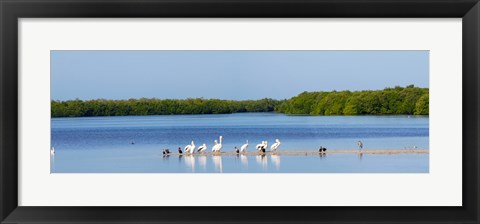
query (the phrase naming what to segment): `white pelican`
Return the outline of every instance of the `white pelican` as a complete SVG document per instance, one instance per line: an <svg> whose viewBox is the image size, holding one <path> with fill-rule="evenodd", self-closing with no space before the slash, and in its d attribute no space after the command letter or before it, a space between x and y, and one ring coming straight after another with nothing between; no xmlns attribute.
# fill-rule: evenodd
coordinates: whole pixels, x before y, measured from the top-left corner
<svg viewBox="0 0 480 224"><path fill-rule="evenodd" d="M222 138L224 137L220 136L219 137L219 143L214 146L212 150L212 151L216 152L220 152L220 151L222 147Z"/></svg>
<svg viewBox="0 0 480 224"><path fill-rule="evenodd" d="M206 144L204 143L203 145L198 148L197 152L204 152L207 148Z"/></svg>
<svg viewBox="0 0 480 224"><path fill-rule="evenodd" d="M54 147L51 147L50 154L52 156L56 155L55 154L55 150Z"/></svg>
<svg viewBox="0 0 480 224"><path fill-rule="evenodd" d="M281 144L281 141L280 143L279 139L274 140L277 142L275 143L271 146L271 151L274 151L272 152L276 151Z"/></svg>
<svg viewBox="0 0 480 224"><path fill-rule="evenodd" d="M247 139L246 144L242 145L240 151L241 153L242 151L242 153L247 151L248 145L248 141Z"/></svg>
<svg viewBox="0 0 480 224"><path fill-rule="evenodd" d="M193 140L192 140L190 148L189 147L190 152L188 153L193 154L195 150L195 145Z"/></svg>
<svg viewBox="0 0 480 224"><path fill-rule="evenodd" d="M219 142L218 151L220 151L222 147L222 142L223 136L219 136Z"/></svg>
<svg viewBox="0 0 480 224"><path fill-rule="evenodd" d="M363 142L359 140L357 143L357 144L359 148L360 151L363 147Z"/></svg>
<svg viewBox="0 0 480 224"><path fill-rule="evenodd" d="M214 140L214 146L212 148L212 152L215 152L215 150L218 144L218 141L216 140Z"/></svg>
<svg viewBox="0 0 480 224"><path fill-rule="evenodd" d="M195 149L195 145L193 139L191 143L192 144L185 146L184 150L185 148L185 153L189 154L193 154Z"/></svg>

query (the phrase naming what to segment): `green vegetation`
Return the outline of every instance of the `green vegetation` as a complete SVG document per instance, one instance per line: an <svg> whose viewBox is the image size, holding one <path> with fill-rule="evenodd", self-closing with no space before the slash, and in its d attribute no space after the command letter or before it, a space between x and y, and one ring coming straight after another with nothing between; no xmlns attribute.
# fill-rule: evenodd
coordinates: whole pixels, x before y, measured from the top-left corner
<svg viewBox="0 0 480 224"><path fill-rule="evenodd" d="M275 112L289 114L316 115L395 115L402 114L429 115L429 88L419 88L411 85L406 87L385 88L384 90L372 90L352 92L348 91L316 92L304 92L288 100L278 100L270 99L235 101L231 100L209 99L198 98L192 99L150 99L108 100L103 99L83 101L78 99L66 101L51 101L51 117L74 117L97 116L156 115L185 114L222 114L246 112Z"/></svg>
<svg viewBox="0 0 480 224"><path fill-rule="evenodd" d="M237 101L230 100L208 99L199 98L179 100L173 99L149 99L143 98L141 99L117 100L104 100L104 99L84 101L80 100L56 101L51 101L51 113L52 117L75 117L98 116L116 116L139 115L159 115L182 114L223 114L245 112L270 112L274 111L275 106L279 104L281 101L270 99Z"/></svg>
<svg viewBox="0 0 480 224"><path fill-rule="evenodd" d="M371 90L352 92L348 91L316 92L304 92L286 101L275 108L276 112L288 114L323 115L396 115L400 114L417 115L429 115L429 92L428 88L420 88L410 85L406 87L385 88L384 90Z"/></svg>

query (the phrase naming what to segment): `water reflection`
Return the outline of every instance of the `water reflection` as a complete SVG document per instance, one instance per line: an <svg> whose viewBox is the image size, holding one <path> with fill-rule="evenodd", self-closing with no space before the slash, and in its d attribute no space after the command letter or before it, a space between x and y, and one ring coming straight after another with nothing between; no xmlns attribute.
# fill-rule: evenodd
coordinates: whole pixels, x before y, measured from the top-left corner
<svg viewBox="0 0 480 224"><path fill-rule="evenodd" d="M363 155L363 153L359 152L361 153L358 153L358 158L361 162Z"/></svg>
<svg viewBox="0 0 480 224"><path fill-rule="evenodd" d="M273 164L276 169L279 169L280 167L281 160L279 155L273 154L271 156L271 160Z"/></svg>
<svg viewBox="0 0 480 224"><path fill-rule="evenodd" d="M180 164L183 158L183 155L179 155L178 160L178 161Z"/></svg>
<svg viewBox="0 0 480 224"><path fill-rule="evenodd" d="M202 156L198 156L198 160L199 164L200 167L205 170L206 169L207 157L203 155Z"/></svg>
<svg viewBox="0 0 480 224"><path fill-rule="evenodd" d="M189 156L185 156L184 160L186 165L191 168L192 172L195 172L195 157L192 155L187 155Z"/></svg>
<svg viewBox="0 0 480 224"><path fill-rule="evenodd" d="M319 152L320 159L322 159L326 157L326 153L322 152L320 154Z"/></svg>
<svg viewBox="0 0 480 224"><path fill-rule="evenodd" d="M55 155L53 154L54 155L50 155L50 172L52 173L55 169Z"/></svg>
<svg viewBox="0 0 480 224"><path fill-rule="evenodd" d="M222 173L223 172L222 157L218 155L214 155L213 157L212 155L212 160L216 171L218 171Z"/></svg>
<svg viewBox="0 0 480 224"><path fill-rule="evenodd" d="M245 155L240 155L240 159L242 166L246 167L247 169L248 167L248 157Z"/></svg>
<svg viewBox="0 0 480 224"><path fill-rule="evenodd" d="M268 162L266 158L264 157L266 157L265 154L261 154L263 155L258 155L256 156L256 160L257 164L258 164L264 168L267 168L268 164Z"/></svg>
<svg viewBox="0 0 480 224"><path fill-rule="evenodd" d="M236 154L235 157L235 164L237 164L239 160L239 154Z"/></svg>

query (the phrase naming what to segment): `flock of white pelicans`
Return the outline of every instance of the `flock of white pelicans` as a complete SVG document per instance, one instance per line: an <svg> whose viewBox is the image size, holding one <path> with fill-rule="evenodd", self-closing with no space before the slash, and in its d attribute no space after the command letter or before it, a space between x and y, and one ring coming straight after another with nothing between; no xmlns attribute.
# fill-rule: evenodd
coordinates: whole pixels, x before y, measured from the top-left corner
<svg viewBox="0 0 480 224"><path fill-rule="evenodd" d="M206 151L207 147L205 143L196 149L195 145L193 139L191 144L185 146L184 150L183 152L180 146L178 149L178 153L181 154L185 153L186 154L195 154L195 149L197 153L203 153ZM222 148L222 141L223 137L219 135L219 141L214 140L214 145L211 151L215 153L219 153ZM262 141L261 143L256 145L256 150L259 152L264 153L268 147L268 141ZM246 143L241 146L240 149L235 145L235 153L239 154L240 153L246 153L249 145L248 140L246 140ZM276 139L274 144L272 144L270 148L271 152L276 152L281 144L280 140ZM357 144L360 150L363 148L363 142L358 140ZM171 154L169 149L164 149L162 153L165 155ZM55 150L52 146L50 150L50 155L53 156L55 155ZM320 145L319 152L325 152L327 149L321 146ZM415 148L416 150L416 145Z"/></svg>
<svg viewBox="0 0 480 224"><path fill-rule="evenodd" d="M204 153L207 149L207 147L205 143L197 148L196 147L194 141L192 140L191 144L189 144L185 146L183 152L180 146L178 149L178 153L181 154L186 153L184 154ZM220 152L223 146L222 143L223 136L219 136L219 140L214 140L214 145L211 150L214 153L220 153ZM268 147L268 141L262 141L261 143L256 145L256 150L259 152L265 153L265 152ZM249 145L248 141L247 139L245 144L243 144L239 149L236 145L235 147L235 153L246 153ZM274 144L271 145L270 150L273 152L277 151L281 143L279 139L276 139ZM166 149L161 152L165 155L170 153L170 149Z"/></svg>

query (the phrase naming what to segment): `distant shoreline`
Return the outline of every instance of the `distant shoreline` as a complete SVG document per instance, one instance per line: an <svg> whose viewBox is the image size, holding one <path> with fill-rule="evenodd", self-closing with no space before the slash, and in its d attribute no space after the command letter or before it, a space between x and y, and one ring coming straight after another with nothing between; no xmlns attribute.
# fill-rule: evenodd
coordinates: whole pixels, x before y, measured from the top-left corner
<svg viewBox="0 0 480 224"><path fill-rule="evenodd" d="M416 87L411 85L404 87L386 88L382 90L347 91L315 92L304 92L290 99L278 100L267 98L256 100L242 100L238 101L232 100L194 98L184 99L147 99L111 100L103 99L83 101L79 99L63 101L51 101L51 117L88 117L111 116L152 115L184 115L207 114L224 114L258 112L272 112L290 115L317 115L321 116L338 115L429 115L429 89Z"/></svg>
<svg viewBox="0 0 480 224"><path fill-rule="evenodd" d="M416 117L429 117L429 115L419 115L397 114L377 114L373 115L369 114L353 115L320 115L298 114L289 114L274 112L234 112L236 113L220 114L173 114L151 115L135 115L113 116L93 116L71 117L50 117L53 118L97 118L108 117L106 118L115 117L137 117L160 116L182 116L205 115L207 116L212 115L224 115L245 114L273 114L289 116L310 117L366 117L370 116L383 117L407 116Z"/></svg>

